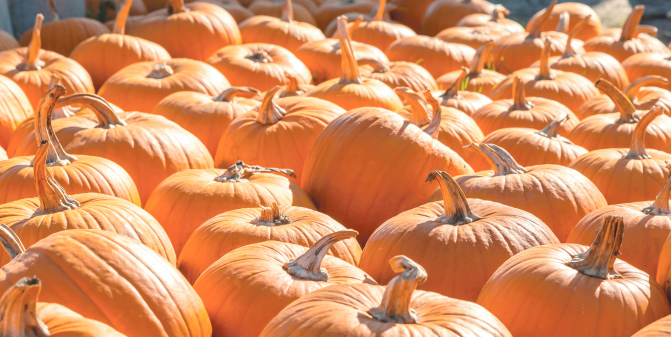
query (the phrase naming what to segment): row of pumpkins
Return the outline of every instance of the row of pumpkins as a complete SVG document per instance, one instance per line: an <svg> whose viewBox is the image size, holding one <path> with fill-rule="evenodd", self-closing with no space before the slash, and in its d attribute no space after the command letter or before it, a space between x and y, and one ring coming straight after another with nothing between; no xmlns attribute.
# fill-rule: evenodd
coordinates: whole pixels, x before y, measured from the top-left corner
<svg viewBox="0 0 671 337"><path fill-rule="evenodd" d="M645 8L637 6L621 29L602 30L599 19L589 7L575 3L553 4L533 17L526 29L505 17L507 9L479 0L398 1L348 0L240 1L171 2L162 10L159 0L126 0L108 27L89 19L66 19L42 25L42 15L19 42L0 33L0 100L0 241L5 249L0 256L0 332L9 336L442 336L668 336L671 325L671 91L671 51L654 37L656 28L638 25ZM401 23L389 20L390 11Z"/></svg>

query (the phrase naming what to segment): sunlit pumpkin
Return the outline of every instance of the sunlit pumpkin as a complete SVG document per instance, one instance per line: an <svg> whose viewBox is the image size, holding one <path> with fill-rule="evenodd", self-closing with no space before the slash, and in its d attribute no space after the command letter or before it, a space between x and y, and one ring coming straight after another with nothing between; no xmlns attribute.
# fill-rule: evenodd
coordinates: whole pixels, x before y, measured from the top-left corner
<svg viewBox="0 0 671 337"><path fill-rule="evenodd" d="M622 66L631 80L634 80L648 76L655 75L667 78L671 78L671 54L665 55L657 53L639 53L631 56L622 62ZM667 90L671 90L671 85L668 82L664 83L657 83L654 85Z"/></svg>
<svg viewBox="0 0 671 337"><path fill-rule="evenodd" d="M434 36L446 28L455 27L460 20L467 15L479 13L484 14L491 14L495 7L492 3L484 0L439 0L432 3L427 9L422 21L421 33L430 36Z"/></svg>
<svg viewBox="0 0 671 337"><path fill-rule="evenodd" d="M110 33L109 29L99 21L88 18L71 17L64 19L60 19L45 23L41 30L40 37L42 49L54 52L67 57L79 43L92 37ZM26 47L30 45L33 38L33 28L24 32L19 40L20 45Z"/></svg>
<svg viewBox="0 0 671 337"><path fill-rule="evenodd" d="M219 6L227 11L231 15L238 25L255 15L254 12L243 6L236 0L208 0L204 2L209 2ZM200 2L205 1L203 0L199 0Z"/></svg>
<svg viewBox="0 0 671 337"><path fill-rule="evenodd" d="M457 23L455 27L486 27L499 28L512 34L517 33L523 33L526 29L514 20L504 18L511 13L506 8L499 4L494 7L491 15L487 14L477 13L466 15Z"/></svg>
<svg viewBox="0 0 671 337"><path fill-rule="evenodd" d="M12 136L21 123L30 118L33 114L33 109L31 103L20 87L10 79L4 76L0 76L0 147L7 149Z"/></svg>
<svg viewBox="0 0 671 337"><path fill-rule="evenodd" d="M471 63L475 53L475 49L465 45L454 43L449 43L434 37L420 35L412 37L408 37L400 39L390 45L385 52L390 61L404 61L419 64L431 73L434 79L446 73L457 70L463 66L467 66Z"/></svg>
<svg viewBox="0 0 671 337"><path fill-rule="evenodd" d="M461 69L445 74L436 79L436 83L440 89L445 90L451 87L460 79L462 84L460 84L462 91L472 91L486 96L502 81L507 77L488 68L492 65L489 59L490 50L495 46L495 42L488 42L479 47L476 51L476 53L471 62L469 71L464 77Z"/></svg>
<svg viewBox="0 0 671 337"><path fill-rule="evenodd" d="M542 32L550 31L554 31L560 19L561 14L568 13L570 23L567 30L572 31L582 19L587 19L587 22L578 30L574 36L577 39L584 41L602 34L602 24L600 19L596 12L589 6L581 3L573 2L567 2L558 4L551 9L551 14L540 27ZM543 9L538 12L531 18L527 24L527 31L529 31L541 18L548 9Z"/></svg>
<svg viewBox="0 0 671 337"><path fill-rule="evenodd" d="M669 83L668 79L660 76L653 75L639 78L630 82L626 87L622 88L622 91L637 110L648 110L658 103L660 99L665 97L671 100L671 92L658 87L663 86ZM593 115L601 114L618 113L618 109L613 100L606 94L603 94L593 97L586 101L575 114L582 120Z"/></svg>
<svg viewBox="0 0 671 337"><path fill-rule="evenodd" d="M470 116L472 116L476 111L493 102L490 98L478 92L472 91L467 91L467 85L469 70L468 68L462 67L458 76L454 81L451 86L444 91L439 90L432 92L433 96L440 101L440 105L448 107L452 107L464 112Z"/></svg>
<svg viewBox="0 0 671 337"><path fill-rule="evenodd" d="M410 87L413 91L437 90L436 82L430 73L419 64L401 61L385 63L379 62L373 59L361 59L357 61L359 67L359 71L362 77L375 79L384 83L393 89L397 87Z"/></svg>
<svg viewBox="0 0 671 337"><path fill-rule="evenodd" d="M497 42L503 38L511 34L507 32L493 27L480 26L482 27L453 27L445 29L436 35L437 38L449 43L457 43L466 45L476 49L490 42Z"/></svg>

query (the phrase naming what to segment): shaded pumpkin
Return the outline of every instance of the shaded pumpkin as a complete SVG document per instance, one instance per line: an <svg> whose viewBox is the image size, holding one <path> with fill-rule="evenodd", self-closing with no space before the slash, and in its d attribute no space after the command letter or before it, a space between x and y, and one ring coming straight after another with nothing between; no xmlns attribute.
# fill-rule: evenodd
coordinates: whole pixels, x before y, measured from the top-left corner
<svg viewBox="0 0 671 337"><path fill-rule="evenodd" d="M339 17L344 14L354 12L362 13L363 14L371 12L376 7L376 2L368 0L333 0L329 1L323 1L318 8L314 15L317 23L317 27L321 29L325 29L331 21Z"/></svg>
<svg viewBox="0 0 671 337"><path fill-rule="evenodd" d="M495 45L495 42L488 42L478 47L471 63L469 71L464 75L462 69L456 70L443 75L436 79L439 89L445 90L453 86L457 81L461 79L461 84L459 85L463 91L472 91L486 96L490 94L493 89L502 81L506 78L506 76L490 69L485 69L485 65L490 66L489 54L491 50Z"/></svg>
<svg viewBox="0 0 671 337"><path fill-rule="evenodd" d="M434 36L446 28L455 27L460 20L467 15L479 13L480 14L491 14L495 7L492 3L484 0L439 0L432 3L426 10L422 23L421 33L430 36Z"/></svg>
<svg viewBox="0 0 671 337"><path fill-rule="evenodd" d="M453 27L445 29L436 35L437 38L449 43L457 43L466 45L476 49L490 42L497 42L503 38L511 34L507 32L493 27L482 26L480 27Z"/></svg>
<svg viewBox="0 0 671 337"><path fill-rule="evenodd" d="M14 133L21 123L29 119L33 114L33 108L31 103L19 85L15 83L10 79L4 76L0 76L0 147L7 148Z"/></svg>
<svg viewBox="0 0 671 337"><path fill-rule="evenodd" d="M457 23L455 27L480 27L482 26L495 28L499 28L512 34L517 33L523 33L526 29L514 20L504 18L511 13L506 8L499 4L496 4L491 14L474 13L465 16Z"/></svg>
<svg viewBox="0 0 671 337"><path fill-rule="evenodd" d="M390 12L391 19L407 26L420 34L422 26L422 21L427 9L435 0L389 0L390 4L395 6L400 9L391 13Z"/></svg>
<svg viewBox="0 0 671 337"><path fill-rule="evenodd" d="M285 9L287 2L286 0L255 0L248 8L257 16L266 16L278 18L283 18L285 15ZM292 18L299 22L306 23L315 28L317 24L313 14L313 11L302 4L309 4L311 1L291 1L295 3L291 4ZM318 7L313 3L311 7L315 9Z"/></svg>
<svg viewBox="0 0 671 337"><path fill-rule="evenodd" d="M560 243L547 225L530 213L499 203L477 199L467 199L457 183L446 173L439 170L430 173L426 180L430 182L437 181L442 195L442 200L428 203L400 214L388 220L373 233L367 243L361 259L361 268L382 284L390 282L395 276L388 268L383 268L384 262L397 255L402 254L421 264L433 277L418 288L423 290L436 292L442 295L463 300L474 301L489 278L507 259L524 250L541 245Z"/></svg>
<svg viewBox="0 0 671 337"><path fill-rule="evenodd" d="M68 56L79 43L90 38L110 33L110 30L101 22L89 18L73 17L56 20L45 23L41 29L40 36L41 44L40 48L57 53L64 56ZM20 46L29 47L33 38L33 29L26 30L19 39Z"/></svg>
<svg viewBox="0 0 671 337"><path fill-rule="evenodd" d="M588 19L576 33L574 37L579 40L586 41L601 34L602 32L602 24L600 19L596 12L589 6L581 3L573 2L567 2L558 4L551 9L551 13L540 27L542 32L550 31L554 31L560 20L561 13L568 13L570 23L567 30L572 31L582 19ZM543 9L534 14L527 24L527 31L530 31L533 26L540 20L542 16L546 13L547 9Z"/></svg>
<svg viewBox="0 0 671 337"><path fill-rule="evenodd" d="M397 87L410 87L413 91L437 90L436 82L430 73L425 69L417 64L403 61L384 63L379 62L373 59L361 59L357 61L359 67L359 71L362 77L375 79L384 83L393 89Z"/></svg>
<svg viewBox="0 0 671 337"><path fill-rule="evenodd" d="M145 205L145 209L161 223L171 240L178 256L192 233L207 220L222 213L238 209L256 207L276 202L281 206L298 206L311 209L315 207L310 197L296 184L287 178L295 176L294 171L247 165L242 162L237 162L228 169L211 169L187 170L174 174L163 181L154 191Z"/></svg>
<svg viewBox="0 0 671 337"><path fill-rule="evenodd" d="M621 90L623 92L636 109L643 110L648 110L658 103L660 99L666 97L671 100L671 93L658 87L666 85L669 81L664 77L652 75L644 77L634 80ZM584 103L576 113L581 120L593 115L601 114L618 113L618 108L610 97L606 94L602 94L591 98Z"/></svg>
<svg viewBox="0 0 671 337"><path fill-rule="evenodd" d="M204 271L194 284L194 288L201 297L211 320L214 334L224 336L255 337L259 335L267 323L289 304L314 291L327 287L340 284L377 284L373 279L360 269L344 261L325 254L333 244L356 236L357 232L352 230L341 230L323 236L309 248L291 243L272 241L255 243L235 249L216 261ZM226 303L238 303L232 307Z"/></svg>
<svg viewBox="0 0 671 337"><path fill-rule="evenodd" d="M390 61L402 61L415 63L420 65L430 72L433 77L436 78L444 74L458 69L471 63L475 54L475 49L462 44L453 43L449 43L437 38L420 35L416 36L403 38L396 41L389 46L385 52Z"/></svg>
<svg viewBox="0 0 671 337"><path fill-rule="evenodd" d="M14 37L14 36L9 33L5 31L0 29L0 51L2 51L14 49L21 47L20 46L18 42Z"/></svg>
<svg viewBox="0 0 671 337"><path fill-rule="evenodd" d="M661 76L665 78L671 77L671 54L664 55L657 53L641 53L630 56L622 62L622 66L631 80L634 80L645 77L655 75ZM671 85L668 82L664 83L655 83L655 86L668 90L671 90Z"/></svg>
<svg viewBox="0 0 671 337"><path fill-rule="evenodd" d="M607 216L594 241L590 247L576 244L548 245L532 248L514 256L503 264L486 284L479 296L477 302L501 320L515 336L557 335L582 337L629 336L649 324L671 313L668 301L660 285L644 272L617 258L623 240L624 224L621 216ZM617 317L619 324L612 324L613 317ZM546 291L529 291L530 287ZM515 305L521 301L527 305ZM623 297L630 300L622 302ZM507 291L501 292L503 286Z"/></svg>
<svg viewBox="0 0 671 337"><path fill-rule="evenodd" d="M467 89L468 75L470 72L468 68L462 67L460 73L451 86L444 91L433 91L432 94L439 101L442 106L452 107L464 112L470 116L472 116L476 111L493 102L490 98L478 92L464 90L462 89Z"/></svg>
<svg viewBox="0 0 671 337"><path fill-rule="evenodd" d="M85 0L85 7L87 12L87 16L105 23L108 21L113 20L118 16L125 4L124 0L112 0L111 3L103 0ZM147 14L147 8L142 0L137 0L132 3L129 14L132 16L141 16Z"/></svg>

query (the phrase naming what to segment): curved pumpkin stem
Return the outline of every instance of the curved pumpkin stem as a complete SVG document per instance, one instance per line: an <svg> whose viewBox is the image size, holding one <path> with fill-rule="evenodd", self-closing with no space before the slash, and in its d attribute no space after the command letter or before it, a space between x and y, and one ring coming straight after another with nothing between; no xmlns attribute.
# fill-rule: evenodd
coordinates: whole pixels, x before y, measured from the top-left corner
<svg viewBox="0 0 671 337"><path fill-rule="evenodd" d="M280 86L275 86L264 95L257 118L257 122L264 125L269 124L274 124L280 121L286 114L285 110L275 103L273 99L277 92L283 88Z"/></svg>
<svg viewBox="0 0 671 337"><path fill-rule="evenodd" d="M490 165L490 166L494 172L494 176L501 176L511 174L522 174L528 172L525 168L516 163L513 157L504 149L494 144L484 144L472 143L465 147L465 148L473 151L483 156Z"/></svg>
<svg viewBox="0 0 671 337"><path fill-rule="evenodd" d="M37 14L36 17L34 27L32 33L32 37L23 61L18 68L23 71L38 70L44 66L44 62L39 59L39 55L41 48L41 33L42 23L44 18L42 14Z"/></svg>
<svg viewBox="0 0 671 337"><path fill-rule="evenodd" d="M364 82L360 75L356 58L355 58L351 42L350 34L347 28L347 16L339 16L337 24L341 49L341 70L342 72L340 80L340 84L360 84Z"/></svg>
<svg viewBox="0 0 671 337"><path fill-rule="evenodd" d="M127 124L118 117L110 104L104 99L98 95L85 93L74 94L60 98L56 105L57 108L62 106L73 105L78 105L90 109L96 116L101 127L106 128L111 128L124 126Z"/></svg>
<svg viewBox="0 0 671 337"><path fill-rule="evenodd" d="M5 250L8 254L10 256L10 260L13 260L17 256L25 252L26 250L20 239L16 233L5 224L0 224L0 242Z"/></svg>
<svg viewBox="0 0 671 337"><path fill-rule="evenodd" d="M665 86L669 84L669 80L661 76L655 75L650 75L638 79L629 83L624 89L625 93L629 100L633 102L638 94L641 88L647 86Z"/></svg>
<svg viewBox="0 0 671 337"><path fill-rule="evenodd" d="M71 198L52 176L48 169L46 160L48 151L50 147L50 142L45 140L39 146L33 161L33 166L36 190L40 200L40 208L36 213L43 214L50 214L74 209L80 206L79 202Z"/></svg>
<svg viewBox="0 0 671 337"><path fill-rule="evenodd" d="M232 102L236 96L254 94L251 96L256 96L262 94L259 90L249 87L230 87L222 92L221 94L213 98L214 101L227 102Z"/></svg>
<svg viewBox="0 0 671 337"><path fill-rule="evenodd" d="M635 36L636 35L637 36L640 34L644 33L652 36L655 37L658 35L658 28L654 26L648 25L641 25L639 24L636 30Z"/></svg>
<svg viewBox="0 0 671 337"><path fill-rule="evenodd" d="M636 5L625 22L621 30L620 41L626 41L630 40L634 38L638 35L638 27L641 19L645 10L645 5Z"/></svg>
<svg viewBox="0 0 671 337"><path fill-rule="evenodd" d="M284 73L286 78L289 80L285 87L284 92L280 94L280 98L298 96L304 95L307 91L306 89L302 89L299 84L298 79L293 73L286 71Z"/></svg>
<svg viewBox="0 0 671 337"><path fill-rule="evenodd" d="M397 94L407 101L410 106L411 116L409 121L419 127L422 127L429 124L431 122L431 118L429 112L427 108L427 103L422 95L415 92L411 89L407 87L396 87L394 90Z"/></svg>
<svg viewBox="0 0 671 337"><path fill-rule="evenodd" d="M643 116L637 124L632 134L630 149L628 153L624 157L631 159L648 159L652 157L646 153L645 144L645 136L647 127L651 124L654 119L662 114L664 110L661 106L655 105L648 113Z"/></svg>
<svg viewBox="0 0 671 337"><path fill-rule="evenodd" d="M670 171L666 181L662 189L654 201L651 205L643 209L642 212L649 215L671 215L671 208L669 205L669 199L671 195L671 167L671 163L666 162L666 169Z"/></svg>
<svg viewBox="0 0 671 337"><path fill-rule="evenodd" d="M589 276L604 280L614 279L623 277L614 269L614 263L619 252L622 241L624 226L623 217L610 215L604 218L603 224L590 248L583 253L575 255L567 264L570 267L577 270L583 274Z"/></svg>
<svg viewBox="0 0 671 337"><path fill-rule="evenodd" d="M542 29L542 25L549 19L552 14L552 11L557 2L558 1L554 0L544 11L542 15L539 18L539 19L534 22L533 26L530 27L528 35L534 37L540 37L541 35Z"/></svg>
<svg viewBox="0 0 671 337"><path fill-rule="evenodd" d="M572 47L572 41L577 33L581 30L590 19L591 18L591 14L583 18L582 18L570 32L568 35L568 38L566 42L566 46L562 58L569 58L574 57L578 55ZM567 14L566 12L561 15Z"/></svg>
<svg viewBox="0 0 671 337"><path fill-rule="evenodd" d="M292 0L285 0L285 1L282 5L282 16L281 20L285 22L292 23L294 18L292 2Z"/></svg>
<svg viewBox="0 0 671 337"><path fill-rule="evenodd" d="M495 41L489 41L477 48L474 58L473 58L470 65L470 70L468 75L474 78L480 75L485 65L487 59L492 48L497 45Z"/></svg>
<svg viewBox="0 0 671 337"><path fill-rule="evenodd" d="M424 283L427 278L427 274L423 267L405 256L399 255L392 258L390 262L393 271L401 274L393 278L387 285L380 305L376 308L369 309L369 313L377 320L383 322L389 322L403 324L410 324L417 323L417 315L410 307L412 295L417 286Z"/></svg>
<svg viewBox="0 0 671 337"><path fill-rule="evenodd" d="M174 70L170 66L165 63L159 63L155 64L152 70L146 77L147 78L158 79L162 79L170 76L174 74Z"/></svg>
<svg viewBox="0 0 671 337"><path fill-rule="evenodd" d="M249 177L254 174L259 173L269 173L287 177L295 178L297 177L293 170L288 169L266 168L258 166L247 165L241 161L237 161L236 163L227 169L225 173L220 176L215 178L215 181L220 182L240 182L244 181Z"/></svg>
<svg viewBox="0 0 671 337"><path fill-rule="evenodd" d="M555 30L556 32L560 32L568 35L569 31L570 17L568 12L564 11L560 15L558 23Z"/></svg>
<svg viewBox="0 0 671 337"><path fill-rule="evenodd" d="M569 115L565 113L563 113L552 121L544 128L538 132L538 133L547 137L548 138L556 138L560 129L568 119Z"/></svg>
<svg viewBox="0 0 671 337"><path fill-rule="evenodd" d="M347 29L351 37L352 32L360 27L360 26L364 19L364 15L360 15ZM339 32L340 31L338 28L338 35L341 36Z"/></svg>
<svg viewBox="0 0 671 337"><path fill-rule="evenodd" d="M464 80L467 80L467 76L469 72L470 71L466 68L462 66L461 69L462 72L453 84L442 94L438 97L445 99L455 98L459 98L460 97L459 93L459 89L460 89Z"/></svg>
<svg viewBox="0 0 671 337"><path fill-rule="evenodd" d="M513 80L512 88L513 98L513 104L510 109L511 111L520 110L529 110L535 106L532 102L526 100L524 85L520 77L516 76Z"/></svg>
<svg viewBox="0 0 671 337"><path fill-rule="evenodd" d="M51 145L48 152L46 161L47 165L57 165L62 166L67 165L77 160L77 158L66 153L53 130L52 123L52 116L53 110L60 96L66 93L65 87L57 83L43 95L38 104L37 111L34 117L34 129L38 146L45 141L49 141Z"/></svg>
<svg viewBox="0 0 671 337"><path fill-rule="evenodd" d="M386 2L388 1L384 0L379 0L379 3L377 11L374 17L373 16L373 21L380 21L382 20L385 13Z"/></svg>
<svg viewBox="0 0 671 337"><path fill-rule="evenodd" d="M597 88L610 97L616 107L617 111L619 111L621 120L629 123L633 123L637 122L640 118L635 115L636 110L632 102L628 99L626 95L611 83L608 81L603 79L599 79L595 84L596 88Z"/></svg>
<svg viewBox="0 0 671 337"><path fill-rule="evenodd" d="M51 336L47 327L39 318L37 311L37 302L39 294L41 290L41 283L39 279L25 277L19 280L6 291L0 299L0 331L3 336L26 337L46 337Z"/></svg>
<svg viewBox="0 0 671 337"><path fill-rule="evenodd" d="M494 9L492 13L492 16L490 20L492 22L500 23L511 13L505 7L499 4L497 4Z"/></svg>
<svg viewBox="0 0 671 337"><path fill-rule="evenodd" d="M537 77L538 79L547 80L551 80L555 78L555 76L552 72L550 66L549 60L551 48L551 39L547 36L544 41L544 46L541 53L540 59L539 74Z"/></svg>
<svg viewBox="0 0 671 337"><path fill-rule="evenodd" d="M438 221L455 226L459 226L474 222L480 219L480 217L472 212L465 195L463 191L453 178L448 173L441 171L432 171L427 177L426 181L429 182L437 181L442 195L444 211Z"/></svg>
<svg viewBox="0 0 671 337"><path fill-rule="evenodd" d="M357 60L357 61L360 66L363 65L367 65L372 67L374 73L384 73L388 71L389 71L389 67L377 60L373 59L360 59L362 60Z"/></svg>
<svg viewBox="0 0 671 337"><path fill-rule="evenodd" d="M431 136L432 138L437 139L439 134L440 128L442 121L442 108L439 101L435 99L432 95L430 90L423 91L423 93L426 100L430 105L432 109L432 114L433 116L430 123L426 127L423 131Z"/></svg>
<svg viewBox="0 0 671 337"><path fill-rule="evenodd" d="M254 224L272 227L276 225L282 225L289 224L292 222L289 216L281 212L277 203L278 202L273 201L269 207L259 206L261 209L261 214L258 218L253 220Z"/></svg>
<svg viewBox="0 0 671 337"><path fill-rule="evenodd" d="M167 0L169 1L168 8L168 13L169 15L190 11L184 5L184 0Z"/></svg>
<svg viewBox="0 0 671 337"><path fill-rule="evenodd" d="M114 24L113 33L116 34L123 35L125 31L125 27L127 19L133 0L125 0L122 6L118 12L117 11L117 16Z"/></svg>
<svg viewBox="0 0 671 337"><path fill-rule="evenodd" d="M359 232L352 230L342 230L324 236L314 244L303 254L297 258L289 261L283 265L283 269L293 276L299 279L317 281L328 281L329 275L326 269L321 268L321 264L331 246L336 243L343 240L356 237Z"/></svg>

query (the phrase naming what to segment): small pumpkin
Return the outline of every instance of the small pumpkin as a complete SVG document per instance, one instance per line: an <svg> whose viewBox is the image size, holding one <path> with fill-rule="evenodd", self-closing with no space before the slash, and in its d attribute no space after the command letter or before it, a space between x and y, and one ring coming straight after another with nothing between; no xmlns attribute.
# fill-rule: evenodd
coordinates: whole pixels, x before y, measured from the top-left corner
<svg viewBox="0 0 671 337"><path fill-rule="evenodd" d="M508 32L491 27L482 26L480 27L453 27L445 29L436 35L437 38L449 43L457 43L466 45L476 49L490 42L497 42L503 38L511 35Z"/></svg>
<svg viewBox="0 0 671 337"><path fill-rule="evenodd" d="M309 84L311 80L310 70L288 50L280 46L266 43L251 43L249 44L227 46L219 50L208 59L207 63L219 71L235 86L247 86L266 91L278 85L283 85L289 82L284 73L291 71L301 84Z"/></svg>
<svg viewBox="0 0 671 337"><path fill-rule="evenodd" d="M506 8L499 4L496 4L491 14L492 15L487 14L477 13L466 15L457 23L455 27L482 27L480 26L495 28L499 28L512 34L517 33L523 33L526 29L514 20L504 18L511 13Z"/></svg>
<svg viewBox="0 0 671 337"><path fill-rule="evenodd" d="M641 53L630 56L622 62L622 66L631 80L642 78L653 75L660 75L663 77L667 78L671 77L671 54L664 55L657 53ZM671 90L671 85L668 82L664 83L656 83L653 85L667 90Z"/></svg>
<svg viewBox="0 0 671 337"><path fill-rule="evenodd" d="M282 18L285 17L286 13L287 0L255 0L248 8L257 16L266 16L278 18ZM317 9L317 6L309 0L305 0L303 1L292 1L296 3L291 5L292 19L300 22L309 24L311 26L316 28L317 23L314 17L312 9ZM303 5L305 4L311 7L309 8Z"/></svg>
<svg viewBox="0 0 671 337"><path fill-rule="evenodd" d="M14 133L22 122L29 120L33 113L33 108L31 103L28 98L19 85L15 83L10 79L4 76L0 76L0 147L7 148Z"/></svg>
<svg viewBox="0 0 671 337"><path fill-rule="evenodd" d="M389 262L393 271L398 275L385 286L362 284L335 285L315 291L304 296L288 306L270 321L260 336L265 337L298 337L319 336L327 334L338 337L343 337L356 330L360 337L384 336L397 337L412 335L421 336L446 336L458 334L486 337L508 337L512 336L498 319L475 303L450 298L431 292L426 292L415 289L427 280L427 274L423 267L405 256L399 255L392 258ZM318 316L321 324L305 324Z"/></svg>
<svg viewBox="0 0 671 337"><path fill-rule="evenodd" d="M90 38L110 33L110 30L101 22L89 18L71 17L69 18L56 20L45 23L43 27L37 28L41 30L40 35L41 44L40 48L57 53L64 56L68 56L79 43ZM33 29L26 30L19 39L19 44L24 47L29 47L34 36Z"/></svg>
<svg viewBox="0 0 671 337"><path fill-rule="evenodd" d="M576 27L581 20L588 19L579 29L574 36L578 40L586 41L601 34L602 32L602 24L600 19L596 12L589 6L581 3L573 2L567 2L558 4L551 9L551 13L541 25L541 31L553 31L560 21L561 14L568 13L570 24L567 28L570 32ZM543 9L533 15L527 24L527 31L529 31L541 18L549 9Z"/></svg>
<svg viewBox="0 0 671 337"><path fill-rule="evenodd" d="M495 6L490 2L483 0L439 0L432 3L427 9L423 18L421 31L423 35L434 36L446 28L455 27L460 20L467 15L479 13L482 14L491 14L494 10Z"/></svg>
<svg viewBox="0 0 671 337"><path fill-rule="evenodd" d="M478 297L477 303L491 312L504 323L515 337L555 335L583 337L629 336L649 324L671 313L668 301L660 285L646 273L617 258L623 239L624 226L622 216L607 216L590 247L574 244L546 245L529 249L514 256L503 264L489 280ZM611 324L616 316L619 324ZM542 289L545 291L529 291L529 289Z"/></svg>
<svg viewBox="0 0 671 337"><path fill-rule="evenodd" d="M446 42L438 38L419 35L418 36L402 38L396 41L389 46L385 52L390 61L402 61L416 63L428 70L434 78L468 65L472 62L475 54L475 49L466 45Z"/></svg>
<svg viewBox="0 0 671 337"><path fill-rule="evenodd" d="M363 14L371 12L376 7L376 2L368 0L333 0L329 1L324 1L320 5L315 13L315 18L317 25L320 29L325 29L331 21L339 17L344 14L354 12L362 13Z"/></svg>
<svg viewBox="0 0 671 337"><path fill-rule="evenodd" d="M464 112L470 116L483 107L493 102L490 98L478 92L463 90L467 88L467 83L471 80L467 77L470 72L468 68L462 67L458 76L451 86L444 91L433 91L432 93L434 97L439 100L442 106L452 107Z"/></svg>
<svg viewBox="0 0 671 337"><path fill-rule="evenodd" d="M14 37L14 36L9 33L5 31L0 29L0 51L2 51L14 49L21 47L20 46L18 42Z"/></svg>
<svg viewBox="0 0 671 337"><path fill-rule="evenodd" d="M403 61L383 63L373 59L361 59L357 61L360 73L363 78L371 78L383 82L393 89L399 87L410 87L413 91L437 90L436 82L430 73L425 69L417 64Z"/></svg>
<svg viewBox="0 0 671 337"><path fill-rule="evenodd" d="M490 94L495 87L507 77L495 71L485 68L486 63L488 68L491 64L489 57L490 50L495 46L495 42L488 42L478 47L474 57L470 64L470 70L464 75L462 69L456 70L443 75L436 79L439 88L445 90L451 87L461 78L461 84L458 86L466 86L461 91L472 91L486 96Z"/></svg>
<svg viewBox="0 0 671 337"><path fill-rule="evenodd" d="M497 202L526 211L536 216L549 226L561 242L565 242L568 235L578 221L591 212L607 205L606 200L598 188L589 179L573 169L557 165L542 165L523 167L516 163L513 157L504 149L492 144L482 144L472 143L468 148L484 156L490 164L491 170L484 171L460 176L455 179L463 190L466 196L470 198L475 198ZM432 195L432 200L439 200L441 194L437 191ZM555 186L562 186L561 190ZM555 215L562 214L561 218Z"/></svg>
<svg viewBox="0 0 671 337"><path fill-rule="evenodd" d="M356 236L357 232L350 230L341 230L323 236L309 248L291 243L272 241L255 243L233 250L219 259L203 272L194 284L194 288L201 297L212 322L214 334L247 337L257 337L268 322L289 304L316 290L339 284L377 284L373 279L360 269L344 261L325 254L333 244ZM239 303L232 307L226 303Z"/></svg>

